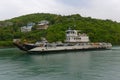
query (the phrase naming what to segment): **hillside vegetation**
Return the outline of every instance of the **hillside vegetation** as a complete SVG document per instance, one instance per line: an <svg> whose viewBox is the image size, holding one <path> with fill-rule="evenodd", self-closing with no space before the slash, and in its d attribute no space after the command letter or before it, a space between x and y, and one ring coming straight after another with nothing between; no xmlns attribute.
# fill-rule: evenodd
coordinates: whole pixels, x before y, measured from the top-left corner
<svg viewBox="0 0 120 80"><path fill-rule="evenodd" d="M120 23L110 20L108 20L94 19L90 17L83 17L78 14L71 15L65 16L58 15L54 14L42 13L34 13L36 14L31 14L18 17L9 20L1 21L0 22L0 45L4 45L4 41L9 42L13 40L15 38L21 38L23 40L25 39L33 42L37 41L41 39L41 37L45 37L49 42L60 41L64 41L65 37L65 29L66 31L69 27L73 29L81 30L81 32L84 32L88 34L90 38L91 42L110 42L115 45L120 45ZM42 20L48 20L50 22L49 27L47 30L34 30L34 29L30 32L24 33L20 32L20 27L21 27L25 25L30 22L38 23L38 22ZM10 45L12 45L11 43Z"/></svg>

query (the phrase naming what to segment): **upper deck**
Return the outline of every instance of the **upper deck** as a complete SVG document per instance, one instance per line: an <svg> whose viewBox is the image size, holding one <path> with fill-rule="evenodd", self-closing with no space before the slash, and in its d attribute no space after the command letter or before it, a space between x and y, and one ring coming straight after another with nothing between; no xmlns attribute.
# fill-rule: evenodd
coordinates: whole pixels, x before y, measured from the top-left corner
<svg viewBox="0 0 120 80"><path fill-rule="evenodd" d="M79 31L78 30L74 30L68 29L66 32L66 38L65 42L89 42L90 40L89 41L89 36L86 35L88 34L83 33L79 33Z"/></svg>

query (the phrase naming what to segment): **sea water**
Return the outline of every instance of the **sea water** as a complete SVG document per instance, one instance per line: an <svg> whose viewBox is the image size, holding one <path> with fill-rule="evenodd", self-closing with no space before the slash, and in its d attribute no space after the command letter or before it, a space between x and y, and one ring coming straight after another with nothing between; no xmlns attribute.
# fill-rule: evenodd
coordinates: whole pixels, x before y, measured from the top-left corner
<svg viewBox="0 0 120 80"><path fill-rule="evenodd" d="M35 55L33 54L31 55L21 51L16 48L12 48L0 49L0 80L120 80L120 47L118 46L119 47L114 47L110 50L106 50L90 51L86 51L62 52L51 54L44 54L40 55L40 54Z"/></svg>

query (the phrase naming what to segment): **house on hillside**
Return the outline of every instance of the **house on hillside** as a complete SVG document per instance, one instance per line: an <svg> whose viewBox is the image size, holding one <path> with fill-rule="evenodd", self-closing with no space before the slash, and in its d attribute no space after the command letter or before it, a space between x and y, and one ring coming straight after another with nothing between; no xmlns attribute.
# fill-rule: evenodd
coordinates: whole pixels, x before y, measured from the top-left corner
<svg viewBox="0 0 120 80"><path fill-rule="evenodd" d="M2 24L0 24L0 27L2 27Z"/></svg>
<svg viewBox="0 0 120 80"><path fill-rule="evenodd" d="M32 22L30 23L28 23L27 26L30 27L31 26L32 27L36 24Z"/></svg>
<svg viewBox="0 0 120 80"><path fill-rule="evenodd" d="M21 27L21 32L30 32L32 28L33 27L28 26L30 27L26 26L22 26L24 27Z"/></svg>
<svg viewBox="0 0 120 80"><path fill-rule="evenodd" d="M4 27L11 26L14 24L11 22L7 22L9 21L5 22L7 21L1 21L0 23L0 27Z"/></svg>
<svg viewBox="0 0 120 80"><path fill-rule="evenodd" d="M34 23L28 23L27 26L25 26L21 27L21 32L29 32L33 29L31 28L36 24Z"/></svg>
<svg viewBox="0 0 120 80"><path fill-rule="evenodd" d="M49 26L49 21L45 20L43 20L39 22L38 21L37 28L35 29L40 30L47 29Z"/></svg>
<svg viewBox="0 0 120 80"><path fill-rule="evenodd" d="M12 26L14 24L11 22L6 22L6 24L5 22L6 26Z"/></svg>

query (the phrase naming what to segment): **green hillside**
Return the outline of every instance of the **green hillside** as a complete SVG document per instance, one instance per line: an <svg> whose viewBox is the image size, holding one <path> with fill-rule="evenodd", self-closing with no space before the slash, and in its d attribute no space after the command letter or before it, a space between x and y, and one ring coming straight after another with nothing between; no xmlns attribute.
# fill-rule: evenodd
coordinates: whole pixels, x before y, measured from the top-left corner
<svg viewBox="0 0 120 80"><path fill-rule="evenodd" d="M13 45L9 42L11 41L15 38L21 38L22 40L27 39L25 40L33 41L33 42L41 39L41 37L45 37L49 42L60 41L64 41L65 37L65 29L66 31L69 27L73 29L81 30L81 32L84 32L88 34L90 38L91 42L110 42L115 45L120 45L120 23L114 21L108 20L94 19L90 17L83 17L78 14L71 15L65 16L58 15L54 14L42 13L37 13L33 14L25 15L8 20L2 21L0 21L0 46L4 46L4 43L6 44L8 41L11 46ZM35 26L31 32L23 33L20 31L20 27L27 25L27 23L33 22L37 24L37 23L42 20L46 20L50 22L49 27L47 30L35 30L34 28L37 26ZM4 42L5 40L7 42Z"/></svg>

